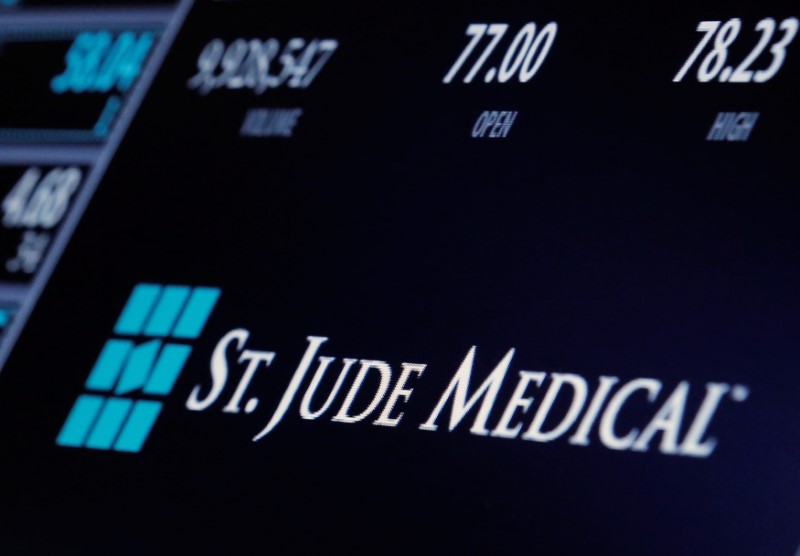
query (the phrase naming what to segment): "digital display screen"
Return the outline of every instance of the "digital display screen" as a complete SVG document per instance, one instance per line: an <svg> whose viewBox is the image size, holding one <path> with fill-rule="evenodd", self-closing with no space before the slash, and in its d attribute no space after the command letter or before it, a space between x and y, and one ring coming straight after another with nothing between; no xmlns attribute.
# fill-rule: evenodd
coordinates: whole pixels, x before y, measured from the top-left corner
<svg viewBox="0 0 800 556"><path fill-rule="evenodd" d="M3 433L2 489L7 508L0 550L7 553L318 552L514 554L800 554L800 394L797 127L800 122L800 7L789 2L672 5L487 2L440 5L186 0L173 5L46 7L18 4L0 13L3 101L0 128L104 130L101 142L0 134L0 193L2 200L0 291L0 411ZM91 25L74 25L69 40L40 39L79 9L92 14ZM103 115L114 98L120 103L111 117Z"/></svg>

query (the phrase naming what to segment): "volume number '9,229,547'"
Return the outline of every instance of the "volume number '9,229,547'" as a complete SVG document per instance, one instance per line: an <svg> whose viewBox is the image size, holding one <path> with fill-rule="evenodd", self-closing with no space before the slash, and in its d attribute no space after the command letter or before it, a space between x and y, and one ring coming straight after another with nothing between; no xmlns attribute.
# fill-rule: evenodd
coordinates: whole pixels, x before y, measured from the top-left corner
<svg viewBox="0 0 800 556"><path fill-rule="evenodd" d="M187 86L204 94L216 89L251 89L257 94L261 94L268 89L275 89L284 84L291 88L307 88L338 47L338 41L334 39L314 39L307 41L301 38L290 38L282 49L279 40L272 38L264 40L255 39L247 40L239 38L227 45L220 39L213 39L202 50L197 61L198 72L188 80ZM280 70L277 74L270 72L276 59L280 64Z"/></svg>

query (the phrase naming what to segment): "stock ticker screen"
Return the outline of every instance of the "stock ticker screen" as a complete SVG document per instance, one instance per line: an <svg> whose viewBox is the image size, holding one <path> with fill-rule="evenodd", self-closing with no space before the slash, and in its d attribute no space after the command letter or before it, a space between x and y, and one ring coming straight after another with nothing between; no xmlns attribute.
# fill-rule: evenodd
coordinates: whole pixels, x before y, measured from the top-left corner
<svg viewBox="0 0 800 556"><path fill-rule="evenodd" d="M659 3L474 2L414 3L190 0L115 4L0 0L0 480L0 554L272 553L293 554L799 555L800 551L800 40L800 5L790 1Z"/></svg>

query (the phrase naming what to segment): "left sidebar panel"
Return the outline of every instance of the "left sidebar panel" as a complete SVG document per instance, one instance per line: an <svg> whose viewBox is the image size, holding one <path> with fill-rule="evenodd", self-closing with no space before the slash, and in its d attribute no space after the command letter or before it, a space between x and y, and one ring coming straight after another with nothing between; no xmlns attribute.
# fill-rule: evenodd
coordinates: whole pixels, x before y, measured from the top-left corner
<svg viewBox="0 0 800 556"><path fill-rule="evenodd" d="M51 3L34 0L17 0L0 2L0 196L0 369L5 361L102 176L161 63L192 1L127 3L123 6Z"/></svg>

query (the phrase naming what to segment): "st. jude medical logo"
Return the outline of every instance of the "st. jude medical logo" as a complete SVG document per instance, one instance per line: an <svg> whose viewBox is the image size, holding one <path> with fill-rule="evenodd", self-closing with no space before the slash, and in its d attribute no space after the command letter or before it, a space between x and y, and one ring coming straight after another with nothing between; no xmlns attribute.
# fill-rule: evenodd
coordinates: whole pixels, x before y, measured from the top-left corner
<svg viewBox="0 0 800 556"><path fill-rule="evenodd" d="M86 392L78 397L56 440L57 445L139 453L164 405L159 400L171 392L192 349L188 342L199 336L220 295L219 288L148 284L143 283L135 286L114 327L114 336L105 343L85 383Z"/></svg>

